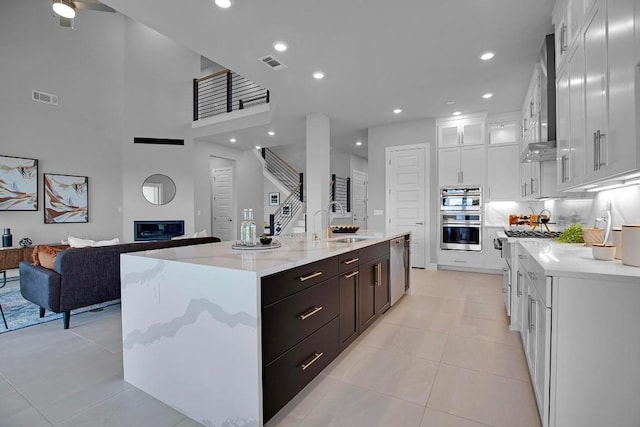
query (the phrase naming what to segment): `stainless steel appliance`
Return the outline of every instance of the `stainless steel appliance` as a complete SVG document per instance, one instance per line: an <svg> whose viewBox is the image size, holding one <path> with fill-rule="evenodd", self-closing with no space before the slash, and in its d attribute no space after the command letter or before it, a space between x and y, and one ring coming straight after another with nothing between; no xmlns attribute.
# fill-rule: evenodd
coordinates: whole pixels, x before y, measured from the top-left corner
<svg viewBox="0 0 640 427"><path fill-rule="evenodd" d="M543 161L556 161L556 92L555 83L556 79L555 72L556 68L555 63L555 49L554 34L547 34L545 38L540 54L539 66L540 72L540 98L539 102L540 122L540 140L528 144L527 149L521 156L521 162Z"/></svg>
<svg viewBox="0 0 640 427"><path fill-rule="evenodd" d="M481 211L482 204L481 193L481 189L477 187L470 187L468 188L445 188L441 189L440 211Z"/></svg>
<svg viewBox="0 0 640 427"><path fill-rule="evenodd" d="M440 245L441 249L446 250L482 251L482 225L480 212L451 212L441 211L441 241Z"/></svg>
<svg viewBox="0 0 640 427"><path fill-rule="evenodd" d="M519 230L507 230L503 233L508 237L527 238L554 238L559 236L562 232L546 231Z"/></svg>
<svg viewBox="0 0 640 427"><path fill-rule="evenodd" d="M390 302L392 307L405 293L406 287L408 286L407 275L407 265L406 261L407 257L405 247L405 240L403 236L390 241Z"/></svg>

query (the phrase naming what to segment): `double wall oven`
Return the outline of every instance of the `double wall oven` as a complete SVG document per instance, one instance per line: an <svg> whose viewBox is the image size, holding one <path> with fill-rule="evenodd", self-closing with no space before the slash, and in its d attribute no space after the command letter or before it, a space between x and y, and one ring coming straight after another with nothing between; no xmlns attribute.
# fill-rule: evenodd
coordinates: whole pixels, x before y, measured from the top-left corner
<svg viewBox="0 0 640 427"><path fill-rule="evenodd" d="M482 203L481 190L478 186L468 188L442 188L440 197L441 233L440 248L446 250L482 251L482 223L481 219L482 211Z"/></svg>

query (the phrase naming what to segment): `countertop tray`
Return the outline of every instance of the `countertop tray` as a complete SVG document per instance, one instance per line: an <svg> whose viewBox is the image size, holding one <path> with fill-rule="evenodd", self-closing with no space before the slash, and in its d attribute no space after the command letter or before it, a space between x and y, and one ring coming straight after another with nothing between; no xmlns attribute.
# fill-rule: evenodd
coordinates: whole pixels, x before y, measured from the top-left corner
<svg viewBox="0 0 640 427"><path fill-rule="evenodd" d="M273 241L269 244L265 245L261 243L258 242L255 246L248 246L242 245L238 243L234 243L232 246L232 249L239 250L246 250L251 251L266 250L278 248L282 246L280 242L273 242Z"/></svg>

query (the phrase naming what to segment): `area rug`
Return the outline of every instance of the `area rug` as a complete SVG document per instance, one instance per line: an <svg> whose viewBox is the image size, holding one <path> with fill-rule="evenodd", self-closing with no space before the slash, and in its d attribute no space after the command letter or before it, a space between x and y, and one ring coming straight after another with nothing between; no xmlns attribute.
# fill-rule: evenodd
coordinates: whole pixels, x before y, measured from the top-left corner
<svg viewBox="0 0 640 427"><path fill-rule="evenodd" d="M21 294L19 287L13 283L8 285L4 288L0 289L0 303L4 312L8 327L6 330L0 317L0 334L11 331L63 318L63 313L55 313L47 311L43 318L39 318L39 307L35 304L24 299ZM93 310L99 310L107 306L119 304L121 300L116 300L107 302L77 309L71 311L72 318L71 322L73 325L73 315ZM61 329L63 327L62 320L59 320Z"/></svg>

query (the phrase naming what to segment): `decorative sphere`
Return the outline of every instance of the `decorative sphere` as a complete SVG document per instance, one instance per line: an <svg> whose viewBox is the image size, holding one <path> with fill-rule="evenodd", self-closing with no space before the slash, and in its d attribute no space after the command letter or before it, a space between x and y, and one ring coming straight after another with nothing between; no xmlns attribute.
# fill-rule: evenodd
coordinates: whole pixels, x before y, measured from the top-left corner
<svg viewBox="0 0 640 427"><path fill-rule="evenodd" d="M30 247L33 243L31 239L27 237L25 238L24 238L19 241L19 245L24 248L25 247Z"/></svg>

